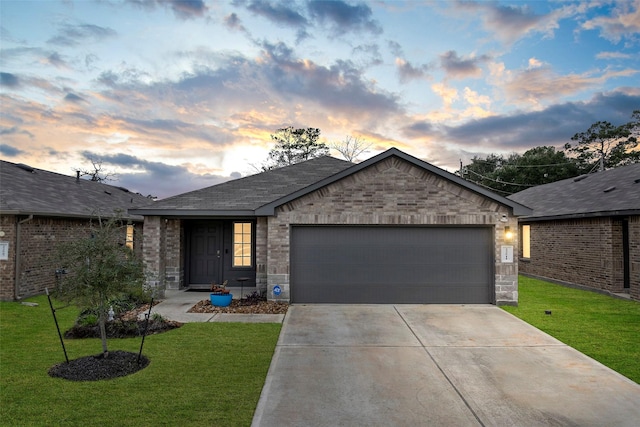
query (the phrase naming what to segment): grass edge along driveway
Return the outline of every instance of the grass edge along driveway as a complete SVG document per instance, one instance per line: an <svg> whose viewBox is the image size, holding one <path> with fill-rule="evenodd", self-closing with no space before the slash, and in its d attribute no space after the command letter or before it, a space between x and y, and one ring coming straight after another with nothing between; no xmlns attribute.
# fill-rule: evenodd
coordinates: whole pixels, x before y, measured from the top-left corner
<svg viewBox="0 0 640 427"><path fill-rule="evenodd" d="M640 302L621 299L593 292L570 288L541 280L519 276L519 307L506 306L500 307L508 312L636 382L640 384L640 307ZM551 311L550 315L546 314L547 309Z"/></svg>
<svg viewBox="0 0 640 427"><path fill-rule="evenodd" d="M138 426L143 425L166 426L184 425L195 426L250 426L281 328L281 324L189 323L178 329L146 338L143 352L150 360L149 366L133 375L106 381L90 382L73 382L48 376L47 371L52 365L65 361L46 297L28 298L40 306L30 307L14 302L0 302L0 418L2 426L47 425L81 426L94 425ZM102 348L99 339L65 340L69 359L100 353ZM138 352L141 339L111 339L108 349ZM74 323L78 310L70 307L57 310L62 331L67 329Z"/></svg>

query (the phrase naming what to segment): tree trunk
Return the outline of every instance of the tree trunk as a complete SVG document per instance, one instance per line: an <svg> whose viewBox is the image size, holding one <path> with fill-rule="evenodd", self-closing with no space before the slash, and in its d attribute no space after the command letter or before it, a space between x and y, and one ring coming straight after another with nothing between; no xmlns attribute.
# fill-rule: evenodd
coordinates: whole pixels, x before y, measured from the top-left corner
<svg viewBox="0 0 640 427"><path fill-rule="evenodd" d="M105 308L102 304L99 309L100 312L99 317L99 325L102 344L103 355L104 359L108 357L107 339L106 326L106 312Z"/></svg>

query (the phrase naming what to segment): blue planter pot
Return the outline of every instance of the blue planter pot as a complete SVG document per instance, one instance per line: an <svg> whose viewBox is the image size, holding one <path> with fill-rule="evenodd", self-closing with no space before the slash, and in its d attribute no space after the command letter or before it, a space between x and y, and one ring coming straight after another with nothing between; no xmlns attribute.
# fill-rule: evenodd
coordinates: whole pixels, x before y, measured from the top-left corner
<svg viewBox="0 0 640 427"><path fill-rule="evenodd" d="M210 299L211 303L213 306L224 307L229 306L232 300L232 294L215 294L211 293L210 295Z"/></svg>

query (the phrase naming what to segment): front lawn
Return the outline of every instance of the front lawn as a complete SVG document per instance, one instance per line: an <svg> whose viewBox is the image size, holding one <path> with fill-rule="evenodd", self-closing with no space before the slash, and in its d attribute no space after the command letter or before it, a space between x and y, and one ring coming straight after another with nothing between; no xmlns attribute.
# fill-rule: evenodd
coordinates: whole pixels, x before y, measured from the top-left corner
<svg viewBox="0 0 640 427"><path fill-rule="evenodd" d="M619 299L597 293L570 288L531 278L519 276L519 307L502 307L507 311L574 348L640 384L640 303L633 301ZM551 310L551 315L545 314L545 310Z"/></svg>
<svg viewBox="0 0 640 427"><path fill-rule="evenodd" d="M178 329L146 338L143 352L150 360L149 366L133 375L110 380L94 382L75 382L49 377L47 371L52 365L65 361L46 297L28 299L39 304L36 308L12 302L0 302L0 418L2 426L47 425L84 426L88 425L149 426L249 426L262 389L280 331L281 324L189 323ZM100 339L65 340L70 359L101 353ZM141 339L111 339L108 349L138 352ZM57 310L62 331L70 327L78 313L73 307Z"/></svg>

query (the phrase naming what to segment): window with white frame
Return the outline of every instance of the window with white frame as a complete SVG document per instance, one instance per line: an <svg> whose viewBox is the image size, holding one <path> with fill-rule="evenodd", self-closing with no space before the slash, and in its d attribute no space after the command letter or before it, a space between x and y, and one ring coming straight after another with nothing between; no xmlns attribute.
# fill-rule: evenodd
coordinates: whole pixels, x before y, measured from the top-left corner
<svg viewBox="0 0 640 427"><path fill-rule="evenodd" d="M233 267L252 267L252 222L235 222L233 225Z"/></svg>
<svg viewBox="0 0 640 427"><path fill-rule="evenodd" d="M530 225L523 225L522 228L522 257L525 258L530 258L530 238L531 234L530 229Z"/></svg>

